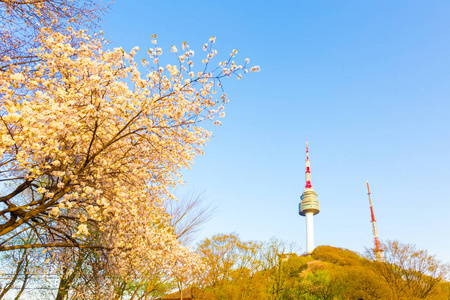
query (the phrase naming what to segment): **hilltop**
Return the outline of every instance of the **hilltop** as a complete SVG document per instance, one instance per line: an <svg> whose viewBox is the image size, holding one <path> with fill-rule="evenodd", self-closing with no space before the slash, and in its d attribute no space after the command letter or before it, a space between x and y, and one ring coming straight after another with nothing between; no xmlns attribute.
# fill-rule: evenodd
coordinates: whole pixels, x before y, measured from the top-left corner
<svg viewBox="0 0 450 300"><path fill-rule="evenodd" d="M448 266L428 255L426 251L416 250L415 246L394 241L383 244L386 262L377 262L369 250L364 256L350 250L329 246L319 246L309 255L299 255L285 251L285 245L276 240L260 245L242 242L235 235L218 235L198 247L210 269L206 274L202 274L196 282L196 286L213 295L218 299L320 299L324 300L341 299L437 299L450 299L450 284L448 280Z"/></svg>

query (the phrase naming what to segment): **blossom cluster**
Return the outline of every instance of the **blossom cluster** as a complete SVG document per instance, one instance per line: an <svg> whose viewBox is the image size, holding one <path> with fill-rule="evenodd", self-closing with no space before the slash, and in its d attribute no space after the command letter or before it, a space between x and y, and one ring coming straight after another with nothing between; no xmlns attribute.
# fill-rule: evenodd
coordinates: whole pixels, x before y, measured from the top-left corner
<svg viewBox="0 0 450 300"><path fill-rule="evenodd" d="M235 75L240 78L238 72L247 70L247 61L242 66L231 60L238 51L233 51L229 60L221 62L214 71L194 71L192 58L195 54L186 43L182 43L183 54L174 45L170 51L177 53L178 61L173 65L161 66L159 62L162 50L153 39L153 48L148 51L150 62L143 60L142 64L149 71L142 73L134 58L139 49L135 48L129 54L120 48L105 51L103 43L80 31L67 35L43 29L41 35L41 46L33 51L40 61L34 65L12 66L0 74L1 115L0 134L1 176L11 180L13 187L2 213L6 221L0 225L0 236L27 228L38 217L45 221L46 227L63 232L55 242L75 242L81 245L106 245L119 274L130 268L152 268L182 273L200 270L202 266L197 257L178 242L163 203L174 197L169 193L181 179L180 170L190 166L210 136L210 132L199 126L200 121L211 120L218 124L217 117L224 116L223 104L227 102L226 93L217 98L215 89L224 77ZM203 62L208 65L218 52L211 47L216 38L211 38L206 47L207 57ZM258 71L260 67L251 67L249 71ZM12 219L13 211L19 217Z"/></svg>

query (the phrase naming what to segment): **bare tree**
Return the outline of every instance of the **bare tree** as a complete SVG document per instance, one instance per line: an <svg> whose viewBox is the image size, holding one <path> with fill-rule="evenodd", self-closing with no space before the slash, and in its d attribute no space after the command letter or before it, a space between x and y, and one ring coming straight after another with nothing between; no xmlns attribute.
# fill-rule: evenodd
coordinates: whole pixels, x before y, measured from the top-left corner
<svg viewBox="0 0 450 300"><path fill-rule="evenodd" d="M382 245L385 255L385 262L379 262L371 250L366 251L368 258L372 261L369 265L372 269L383 281L387 283L394 298L399 299L402 297L408 297L408 299L426 299L432 296L438 292L438 284L448 279L450 266L438 260L433 256L429 255L426 250L417 250L415 245L409 244L404 244L398 241L388 241Z"/></svg>
<svg viewBox="0 0 450 300"><path fill-rule="evenodd" d="M248 299L253 291L249 281L260 269L261 263L258 257L258 252L261 248L261 243L249 241L242 241L237 234L219 234L209 238L205 239L198 244L197 250L201 255L204 261L209 267L207 271L202 273L197 280L200 287L206 289L220 299Z"/></svg>
<svg viewBox="0 0 450 300"><path fill-rule="evenodd" d="M209 204L205 204L205 199L201 193L191 192L190 194L186 194L181 200L167 202L166 207L167 213L172 216L172 225L176 231L177 238L185 245L190 244L195 237L195 235L202 225L209 220L214 212L214 208Z"/></svg>
<svg viewBox="0 0 450 300"><path fill-rule="evenodd" d="M267 287L267 292L270 298L274 300L280 299L281 295L285 288L285 285L289 275L292 266L291 263L291 258L298 257L295 253L298 248L294 243L288 243L277 239L274 237L267 242L263 243L260 251L261 270L266 273L268 278Z"/></svg>

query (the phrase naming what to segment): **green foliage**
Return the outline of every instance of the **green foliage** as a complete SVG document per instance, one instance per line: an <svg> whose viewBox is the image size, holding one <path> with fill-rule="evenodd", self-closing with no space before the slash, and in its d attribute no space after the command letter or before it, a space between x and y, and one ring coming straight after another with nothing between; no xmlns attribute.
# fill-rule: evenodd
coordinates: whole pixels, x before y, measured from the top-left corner
<svg viewBox="0 0 450 300"><path fill-rule="evenodd" d="M392 287L375 272L376 266L392 267L391 265L367 259L350 250L326 246L318 246L311 255L297 256L284 242L274 239L264 243L241 241L237 235L217 235L200 243L199 249L203 254L205 260L211 267L210 277L199 281L199 285L206 289L219 299L229 300L254 299L281 300L335 300L358 299L370 300L393 299L400 299L392 291ZM423 299L436 300L441 299L450 300L450 283L444 280L436 286L435 291ZM422 253L418 251L413 258ZM416 279L420 274L414 273Z"/></svg>
<svg viewBox="0 0 450 300"><path fill-rule="evenodd" d="M346 287L345 295L350 299L361 299L370 300L385 299L389 299L389 295L388 288L384 282L369 269L368 269L366 265L356 265L346 269L343 278L343 283Z"/></svg>
<svg viewBox="0 0 450 300"><path fill-rule="evenodd" d="M353 266L361 264L362 258L352 251L345 249L328 246L319 246L312 252L312 257L317 260L325 261L342 266Z"/></svg>
<svg viewBox="0 0 450 300"><path fill-rule="evenodd" d="M314 259L310 256L302 256L300 257L296 256L291 258L290 258L287 263L288 267L290 268L286 268L288 278L292 278L300 275L301 272L307 269L307 264L312 261Z"/></svg>
<svg viewBox="0 0 450 300"><path fill-rule="evenodd" d="M308 274L308 282L310 283L310 287L307 292L315 298L323 300L329 300L333 299L341 294L345 289L342 283L341 277L337 276L340 275L326 270Z"/></svg>

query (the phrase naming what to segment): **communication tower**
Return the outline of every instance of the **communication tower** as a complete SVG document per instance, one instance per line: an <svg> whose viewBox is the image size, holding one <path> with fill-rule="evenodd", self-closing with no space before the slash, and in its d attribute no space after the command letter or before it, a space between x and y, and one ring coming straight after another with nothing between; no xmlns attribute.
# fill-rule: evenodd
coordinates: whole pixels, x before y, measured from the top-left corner
<svg viewBox="0 0 450 300"><path fill-rule="evenodd" d="M382 248L379 240L377 227L373 209L373 205L369 186L369 182L367 180L367 187L369 199L371 216L371 222L373 227L374 243L374 247L373 251L377 260L380 261L384 261L384 251Z"/></svg>
<svg viewBox="0 0 450 300"><path fill-rule="evenodd" d="M301 200L299 207L299 214L306 217L306 226L307 248L307 253L310 254L314 251L314 237L313 220L313 216L320 212L320 207L319 203L317 199L317 195L314 191L311 184L310 164L309 157L308 141L306 139L306 173L305 171L306 183L305 188L300 198Z"/></svg>

